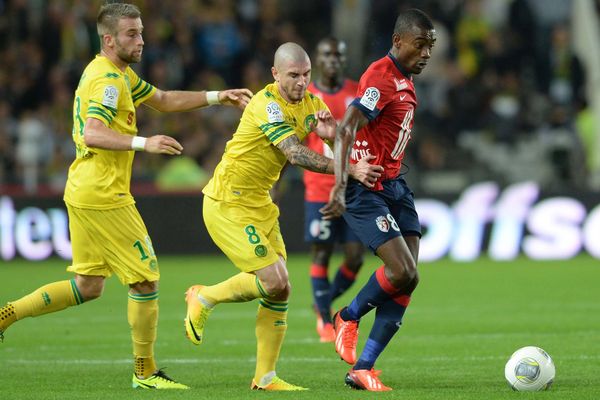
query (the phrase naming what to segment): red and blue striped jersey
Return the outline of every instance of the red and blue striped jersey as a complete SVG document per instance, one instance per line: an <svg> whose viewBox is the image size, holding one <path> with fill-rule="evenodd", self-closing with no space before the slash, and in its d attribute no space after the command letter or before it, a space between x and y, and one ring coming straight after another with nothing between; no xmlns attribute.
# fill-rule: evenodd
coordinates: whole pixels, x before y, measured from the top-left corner
<svg viewBox="0 0 600 400"><path fill-rule="evenodd" d="M399 175L405 149L411 137L414 114L417 105L417 101L412 76L403 73L399 64L389 53L387 56L372 63L363 74L359 82L359 86L355 100L350 104L362 111L370 122L357 132L352 149L350 162L356 163L362 158L370 154L377 157L371 163L383 166L385 170L373 189L377 191L382 190L381 181L395 178Z"/></svg>

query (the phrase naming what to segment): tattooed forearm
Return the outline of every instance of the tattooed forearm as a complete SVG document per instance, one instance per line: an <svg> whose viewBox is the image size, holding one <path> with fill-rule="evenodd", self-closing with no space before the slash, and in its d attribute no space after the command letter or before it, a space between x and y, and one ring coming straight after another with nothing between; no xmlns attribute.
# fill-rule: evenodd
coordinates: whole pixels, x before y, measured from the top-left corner
<svg viewBox="0 0 600 400"><path fill-rule="evenodd" d="M282 151L290 163L290 164L298 166L314 172L333 174L333 164L332 160L311 150L305 146L301 144L297 136L293 135L280 142L277 146L281 152Z"/></svg>

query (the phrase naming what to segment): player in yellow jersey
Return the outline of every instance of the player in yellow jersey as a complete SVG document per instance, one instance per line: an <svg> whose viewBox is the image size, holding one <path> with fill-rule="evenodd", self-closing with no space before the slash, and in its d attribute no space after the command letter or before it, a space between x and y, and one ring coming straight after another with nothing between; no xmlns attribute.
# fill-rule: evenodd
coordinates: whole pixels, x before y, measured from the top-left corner
<svg viewBox="0 0 600 400"><path fill-rule="evenodd" d="M268 85L254 96L246 108L233 138L228 142L223 156L204 192L203 215L208 232L213 240L241 272L227 280L212 286L194 285L186 292L187 314L185 321L186 335L196 345L203 341L204 324L216 304L227 302L244 302L259 298L256 324L257 354L256 371L250 388L261 390L304 390L304 388L285 382L276 375L275 367L287 327L287 313L290 288L286 266L286 252L278 221L279 209L270 198L269 191L278 178L286 162L317 172L333 174L333 160L312 151L301 143L305 136L312 130L325 139L331 139L335 134L336 123L325 104L317 97L306 91L311 75L310 59L302 47L294 43L287 43L280 46L275 54L272 72L275 82ZM378 177L381 167L368 164L367 156L362 163L353 166L352 176L370 188Z"/></svg>
<svg viewBox="0 0 600 400"><path fill-rule="evenodd" d="M64 198L67 205L73 252L73 263L67 269L75 273L75 278L48 284L23 297L0 308L0 339L11 324L18 320L57 311L101 297L106 278L115 273L122 283L129 286L128 301L128 316L133 344L134 364L133 387L160 389L188 389L186 385L175 382L157 368L154 355L158 316L159 267L148 232L135 206L130 190L131 167L135 151L174 155L180 155L183 147L170 136L157 135L146 138L137 135L135 107L143 103L157 110L166 112L191 110L219 103L244 108L253 94L246 89L235 89L216 92L162 91L139 78L129 65L141 60L143 46L141 17L139 9L135 5L114 3L102 6L97 19L97 26L102 46L101 53L85 68L75 94L73 113L74 124L72 133L77 152L76 158L70 168Z"/></svg>

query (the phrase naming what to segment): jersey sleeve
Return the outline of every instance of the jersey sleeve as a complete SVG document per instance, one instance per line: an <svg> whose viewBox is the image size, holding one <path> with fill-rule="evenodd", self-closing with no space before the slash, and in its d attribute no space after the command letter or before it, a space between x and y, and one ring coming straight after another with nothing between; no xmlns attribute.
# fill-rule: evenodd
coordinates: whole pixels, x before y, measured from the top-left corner
<svg viewBox="0 0 600 400"><path fill-rule="evenodd" d="M85 119L90 118L94 118L100 120L108 127L117 115L119 101L119 97L123 95L123 84L109 74L95 78L90 84L90 91L89 102Z"/></svg>
<svg viewBox="0 0 600 400"><path fill-rule="evenodd" d="M294 128L289 123L285 122L285 118L283 109L277 101L272 100L264 104L258 105L255 110L255 119L259 128L262 132L272 144L276 145L283 140L295 133Z"/></svg>
<svg viewBox="0 0 600 400"><path fill-rule="evenodd" d="M128 75L130 82L132 99L135 107L137 107L146 100L151 97L155 93L157 89L152 85L146 82L142 79L130 68L128 68Z"/></svg>
<svg viewBox="0 0 600 400"><path fill-rule="evenodd" d="M360 79L358 88L355 99L352 101L351 105L359 109L369 121L375 119L383 109L393 98L393 96L396 92L396 88L392 78L379 75L371 70L367 70Z"/></svg>

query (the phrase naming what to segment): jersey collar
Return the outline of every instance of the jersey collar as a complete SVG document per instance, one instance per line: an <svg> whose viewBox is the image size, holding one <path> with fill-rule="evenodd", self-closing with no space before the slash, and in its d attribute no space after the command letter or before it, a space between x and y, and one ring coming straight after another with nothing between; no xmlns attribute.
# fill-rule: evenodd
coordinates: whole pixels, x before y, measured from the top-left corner
<svg viewBox="0 0 600 400"><path fill-rule="evenodd" d="M411 74L405 71L405 70L400 64L394 56L389 52L388 51L387 57L389 57L392 61L396 67L402 74L402 75L408 79L411 79Z"/></svg>
<svg viewBox="0 0 600 400"><path fill-rule="evenodd" d="M96 57L97 59L101 59L112 67L113 70L117 71L120 75L124 75L125 73L125 72L120 70L109 58L101 54L97 54Z"/></svg>
<svg viewBox="0 0 600 400"><path fill-rule="evenodd" d="M284 103L286 107L290 107L292 108L300 106L303 102L304 98L300 101L296 103L289 103L281 94L277 82L273 82L273 91L276 96L276 98L280 99L280 101ZM305 92L305 96L306 98L306 94Z"/></svg>

